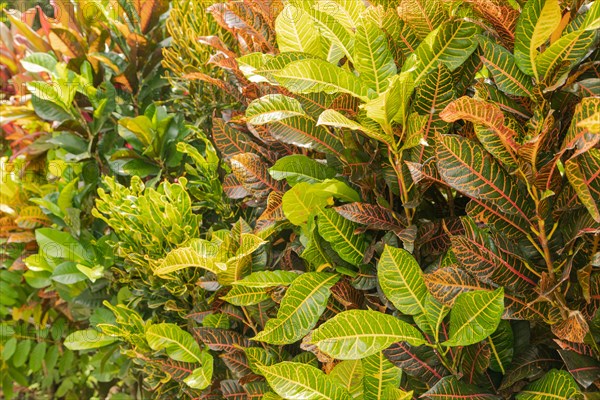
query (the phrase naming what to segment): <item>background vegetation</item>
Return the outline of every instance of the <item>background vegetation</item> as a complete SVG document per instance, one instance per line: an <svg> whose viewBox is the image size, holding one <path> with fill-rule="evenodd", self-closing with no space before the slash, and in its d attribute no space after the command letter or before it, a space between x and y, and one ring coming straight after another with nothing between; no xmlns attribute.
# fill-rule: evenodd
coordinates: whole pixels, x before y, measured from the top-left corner
<svg viewBox="0 0 600 400"><path fill-rule="evenodd" d="M1 33L2 118L0 216L1 258L0 289L2 397L9 399L173 399L409 399L413 398L544 399L596 398L600 383L600 261L600 87L598 39L600 1L529 0L381 0L368 3L352 0L252 0L216 2L149 0L55 2L5 3Z"/></svg>

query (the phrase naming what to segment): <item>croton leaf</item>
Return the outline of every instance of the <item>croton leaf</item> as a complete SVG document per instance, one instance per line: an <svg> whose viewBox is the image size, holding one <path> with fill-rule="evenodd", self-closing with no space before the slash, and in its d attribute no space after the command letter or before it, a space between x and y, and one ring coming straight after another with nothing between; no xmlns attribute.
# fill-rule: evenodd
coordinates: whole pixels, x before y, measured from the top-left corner
<svg viewBox="0 0 600 400"><path fill-rule="evenodd" d="M246 287L259 288L267 288L279 286L288 286L299 276L298 273L291 271L278 270L274 271L260 271L254 272L248 276L238 281L234 282L234 285L238 285Z"/></svg>
<svg viewBox="0 0 600 400"><path fill-rule="evenodd" d="M320 235L331 244L332 248L338 253L341 258L355 266L362 264L367 246L367 242L362 234L355 234L356 224L346 219L332 209L324 208L318 212L318 230Z"/></svg>
<svg viewBox="0 0 600 400"><path fill-rule="evenodd" d="M317 272L310 272L301 275L292 282L281 302L277 317L268 320L263 331L259 332L252 340L261 341L273 344L286 344L295 342L305 336L316 324L319 318L325 309L330 295L330 289L339 279L339 275Z"/></svg>
<svg viewBox="0 0 600 400"><path fill-rule="evenodd" d="M486 338L497 329L504 310L504 292L503 288L499 288L494 291L479 291L462 293L455 300L450 316L450 322L449 339L443 344L447 346L464 346L476 343Z"/></svg>
<svg viewBox="0 0 600 400"><path fill-rule="evenodd" d="M580 201L587 209L596 222L600 222L600 179L597 177L600 170L600 150L596 149L591 149L584 153L567 161L565 166L565 170L570 183L577 193Z"/></svg>
<svg viewBox="0 0 600 400"><path fill-rule="evenodd" d="M310 54L319 57L324 55L321 43L322 38L315 24L308 14L303 10L292 5L287 5L276 18L275 25L277 43L281 52L301 52Z"/></svg>
<svg viewBox="0 0 600 400"><path fill-rule="evenodd" d="M558 0L531 0L526 3L516 25L515 38L515 60L520 69L526 74L537 77L539 76L535 62L539 53L538 49L547 41L558 26L561 20L561 10Z"/></svg>
<svg viewBox="0 0 600 400"><path fill-rule="evenodd" d="M366 203L355 202L333 208L341 215L348 220L367 226L370 229L390 231L398 231L404 228L402 217L393 211L378 205Z"/></svg>
<svg viewBox="0 0 600 400"><path fill-rule="evenodd" d="M356 29L356 36L354 62L354 66L359 73L360 77L367 85L378 93L384 92L389 84L389 78L397 74L397 68L391 53L384 33L377 25L374 21L364 18L360 22Z"/></svg>
<svg viewBox="0 0 600 400"><path fill-rule="evenodd" d="M449 372L446 369L441 363L438 357L432 348L424 346L412 346L407 343L399 342L394 344L384 351L384 354L393 364L402 369L402 371L409 375L417 378L431 387Z"/></svg>
<svg viewBox="0 0 600 400"><path fill-rule="evenodd" d="M175 324L164 323L150 325L146 330L146 339L150 347L154 350L165 350L170 358L177 361L188 362L202 362L202 352L199 345L194 339L191 334L183 330Z"/></svg>
<svg viewBox="0 0 600 400"><path fill-rule="evenodd" d="M501 397L490 393L486 390L470 384L460 381L454 376L449 376L442 379L433 387L428 392L424 393L422 397L433 400L453 400L457 398L467 398L473 400L499 400Z"/></svg>
<svg viewBox="0 0 600 400"><path fill-rule="evenodd" d="M453 188L473 198L491 202L503 212L518 215L529 221L530 204L515 179L506 172L478 143L462 137L446 135L439 138L436 149L438 164L438 169L444 181Z"/></svg>
<svg viewBox="0 0 600 400"><path fill-rule="evenodd" d="M300 103L296 99L279 94L271 94L262 97L251 102L246 109L246 118L248 123L255 125L260 125L296 116L304 116L306 115Z"/></svg>
<svg viewBox="0 0 600 400"><path fill-rule="evenodd" d="M402 314L413 315L425 313L425 304L428 293L420 266L411 254L403 249L386 246L379 261L377 268L378 272L378 279L381 286L382 290L386 296Z"/></svg>
<svg viewBox="0 0 600 400"><path fill-rule="evenodd" d="M323 353L334 358L342 360L361 359L377 353L385 349L395 342L404 341L414 345L424 344L425 340L419 331L411 325L392 316L373 311L361 310L350 310L341 313L324 323L307 338L307 342L314 345Z"/></svg>
<svg viewBox="0 0 600 400"><path fill-rule="evenodd" d="M280 183L274 180L268 173L268 167L264 161L257 155L253 153L242 153L231 157L231 164L232 170L237 179L244 187L248 191L253 194L257 199L265 199L270 191L281 191L283 187Z"/></svg>
<svg viewBox="0 0 600 400"><path fill-rule="evenodd" d="M233 287L225 296L221 297L221 299L231 304L239 306L248 306L257 304L270 298L270 296L266 289L262 288L252 287L247 287L239 285Z"/></svg>
<svg viewBox="0 0 600 400"><path fill-rule="evenodd" d="M279 180L285 179L292 186L300 182L314 183L333 178L336 176L336 170L315 160L303 155L290 155L279 159L268 171L274 179Z"/></svg>
<svg viewBox="0 0 600 400"><path fill-rule="evenodd" d="M284 398L302 400L307 399L340 400L351 400L352 398L346 389L329 376L324 374L321 370L312 366L301 363L291 362L287 361L269 366L261 365L257 366L258 371L263 375L273 390L278 394Z"/></svg>
<svg viewBox="0 0 600 400"><path fill-rule="evenodd" d="M339 384L343 386L350 394L354 398L362 398L364 393L363 383L364 379L363 364L362 360L345 360L335 365L335 366L328 375Z"/></svg>
<svg viewBox="0 0 600 400"><path fill-rule="evenodd" d="M385 391L389 387L396 388L400 385L400 381L402 376L402 370L394 365L384 356L382 352L379 352L357 361L362 364L363 378L364 395L366 399L382 400L387 399Z"/></svg>
<svg viewBox="0 0 600 400"><path fill-rule="evenodd" d="M322 126L318 126L312 118L303 116L296 116L275 122L269 125L269 130L272 136L284 143L300 147L340 156L344 150L342 143L339 138L327 129Z"/></svg>
<svg viewBox="0 0 600 400"><path fill-rule="evenodd" d="M566 371L552 369L543 377L525 387L521 392L516 395L516 399L520 400L549 399L570 399L583 398L580 390L576 382L570 374Z"/></svg>

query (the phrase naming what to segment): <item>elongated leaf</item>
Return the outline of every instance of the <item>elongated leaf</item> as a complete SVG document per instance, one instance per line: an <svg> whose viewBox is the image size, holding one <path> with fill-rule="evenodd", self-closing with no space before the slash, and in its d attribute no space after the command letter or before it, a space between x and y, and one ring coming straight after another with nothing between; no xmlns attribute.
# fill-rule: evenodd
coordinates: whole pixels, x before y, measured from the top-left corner
<svg viewBox="0 0 600 400"><path fill-rule="evenodd" d="M585 388L589 387L600 378L600 362L594 358L583 354L579 354L574 351L568 350L557 350L565 363L569 372L577 382Z"/></svg>
<svg viewBox="0 0 600 400"><path fill-rule="evenodd" d="M363 363L359 360L347 360L339 363L334 367L328 375L335 381L347 390L353 398L362 398L364 393L363 382Z"/></svg>
<svg viewBox="0 0 600 400"><path fill-rule="evenodd" d="M378 352L361 360L363 375L364 395L366 399L380 400L389 399L385 396L387 387L398 388L402 375L402 371L394 365L384 356L382 352Z"/></svg>
<svg viewBox="0 0 600 400"><path fill-rule="evenodd" d="M282 142L304 148L306 148L340 156L344 150L344 148L339 138L323 127L316 124L314 120L308 117L304 117L296 116L270 124L269 130L273 137Z"/></svg>
<svg viewBox="0 0 600 400"><path fill-rule="evenodd" d="M309 343L315 345L322 352L334 358L343 360L360 359L377 353L385 349L395 342L400 341L405 341L413 345L420 345L426 342L418 330L407 323L389 315L373 311L357 310L351 310L340 313L323 324L310 335Z"/></svg>
<svg viewBox="0 0 600 400"><path fill-rule="evenodd" d="M547 370L554 367L559 368L562 363L560 357L554 352L547 349L535 346L531 346L521 352L516 354L510 366L503 379L500 389L510 388L521 380L526 378L531 379L535 379L539 377Z"/></svg>
<svg viewBox="0 0 600 400"><path fill-rule="evenodd" d="M390 144L393 144L393 139L379 130L373 129L372 127L363 125L346 117L337 111L327 109L320 114L317 124L337 128L344 128L361 131L371 138Z"/></svg>
<svg viewBox="0 0 600 400"><path fill-rule="evenodd" d="M287 344L292 343L302 338L314 327L325 308L330 295L330 289L338 280L339 276L326 273L311 272L303 274L294 280L283 298L276 318L268 320L263 331L256 335L253 340L266 342L272 344Z"/></svg>
<svg viewBox="0 0 600 400"><path fill-rule="evenodd" d="M318 214L318 226L319 234L327 241L328 241L341 258L350 263L357 266L363 263L363 260L367 246L367 243L363 235L354 233L358 225L346 219L332 209L321 209Z"/></svg>
<svg viewBox="0 0 600 400"><path fill-rule="evenodd" d="M546 82L549 86L556 84L559 79L567 79L563 75L569 71L587 55L596 35L593 31L586 31L580 30L569 33L553 43L536 59L536 68L540 78Z"/></svg>
<svg viewBox="0 0 600 400"><path fill-rule="evenodd" d="M354 50L355 40L353 32L345 28L336 17L327 12L319 11L317 7L314 7L308 12L320 31L322 36L330 40L334 48L339 52L346 56L350 62L354 63ZM333 59L328 55L328 61L335 62L339 61L342 55L334 57Z"/></svg>
<svg viewBox="0 0 600 400"><path fill-rule="evenodd" d="M499 323L504 310L504 291L502 287L492 292L488 291L480 291L463 293L458 296L453 306L450 317L450 324L449 339L443 344L449 346L464 346L476 343L486 338L497 329Z"/></svg>
<svg viewBox="0 0 600 400"><path fill-rule="evenodd" d="M302 400L313 399L326 400L351 400L352 398L346 389L340 385L333 379L317 368L302 363L290 362L283 362L272 366L258 365L257 367L259 371L266 379L272 389L278 394L284 398Z"/></svg>
<svg viewBox="0 0 600 400"><path fill-rule="evenodd" d="M530 78L518 68L513 56L510 52L500 45L495 44L489 39L481 35L479 41L482 47L483 53L480 57L484 64L491 73L498 88L505 93L511 95L532 97L533 86Z"/></svg>
<svg viewBox="0 0 600 400"><path fill-rule="evenodd" d="M384 32L376 25L374 21L367 19L362 19L357 28L355 48L354 65L359 74L361 79L372 89L377 93L383 93L389 84L389 78L397 74L397 68L389 48Z"/></svg>
<svg viewBox="0 0 600 400"><path fill-rule="evenodd" d="M283 187L280 183L274 180L268 173L268 166L263 162L259 156L253 153L242 153L231 157L231 164L232 170L236 178L244 187L248 191L254 195L257 199L265 199L270 191L280 191Z"/></svg>
<svg viewBox="0 0 600 400"><path fill-rule="evenodd" d="M275 24L277 43L281 52L298 52L307 53L319 57L324 56L322 45L322 39L316 25L308 13L300 8L288 5L281 12L277 17Z"/></svg>
<svg viewBox="0 0 600 400"><path fill-rule="evenodd" d="M596 97L587 97L582 99L580 103L576 107L568 130L562 146L562 150L577 148L579 154L581 153L597 144L600 139L600 136L590 131L584 126L580 125L581 121L585 121L600 111L600 98Z"/></svg>
<svg viewBox="0 0 600 400"><path fill-rule="evenodd" d="M298 273L290 271L277 270L275 271L258 271L253 273L241 280L234 283L236 285L247 287L262 288L266 288L280 286L288 286L299 276Z"/></svg>
<svg viewBox="0 0 600 400"><path fill-rule="evenodd" d="M404 226L401 216L390 210L381 206L372 204L355 202L336 207L333 209L345 218L349 220L366 226L370 229L396 231L402 230Z"/></svg>
<svg viewBox="0 0 600 400"><path fill-rule="evenodd" d="M379 261L377 268L378 272L378 279L381 286L382 290L386 296L402 314L413 315L425 313L425 302L427 298L427 290L420 266L411 254L405 250L392 247L386 246Z"/></svg>
<svg viewBox="0 0 600 400"><path fill-rule="evenodd" d="M286 179L288 183L292 186L300 182L314 183L333 178L336 176L336 171L332 168L326 165L302 155L291 155L279 159L269 170L270 175L277 180Z"/></svg>
<svg viewBox="0 0 600 400"><path fill-rule="evenodd" d="M213 375L213 358L211 354L206 351L202 351L200 361L202 366L193 370L191 374L183 380L188 386L192 388L201 390L207 388L211 384Z"/></svg>
<svg viewBox="0 0 600 400"><path fill-rule="evenodd" d="M249 123L255 125L260 125L296 116L304 116L306 115L301 105L296 99L279 94L270 94L262 97L251 102L246 110L246 118Z"/></svg>
<svg viewBox="0 0 600 400"><path fill-rule="evenodd" d="M484 288L486 286L462 269L454 267L445 267L437 270L432 273L425 275L425 281L428 289L437 300L447 305L452 305L459 294Z"/></svg>
<svg viewBox="0 0 600 400"><path fill-rule="evenodd" d="M164 276L182 269L192 267L202 268L211 272L216 273L223 271L215 264L215 258L219 253L219 245L202 239L198 239L193 242L191 246L181 247L170 251L158 267L154 271L155 275Z"/></svg>
<svg viewBox="0 0 600 400"><path fill-rule="evenodd" d="M561 12L558 0L531 0L526 3L516 25L515 40L515 60L520 69L526 74L537 77L539 76L535 62L539 53L538 48L546 42L558 26L561 19Z"/></svg>
<svg viewBox="0 0 600 400"><path fill-rule="evenodd" d="M514 178L509 175L479 144L464 138L455 136L443 136L438 142L436 150L439 172L445 182L455 189L464 193L470 197L492 202L497 207L506 213L519 215L527 221L530 207Z"/></svg>
<svg viewBox="0 0 600 400"><path fill-rule="evenodd" d="M213 328L200 327L194 329L193 332L195 336L213 351L223 351L230 352L237 351L239 347L249 347L251 344L249 340L237 332L229 330Z"/></svg>
<svg viewBox="0 0 600 400"><path fill-rule="evenodd" d="M220 298L231 304L238 306L248 306L257 304L270 298L269 294L264 288L248 287L237 285L232 288L226 295Z"/></svg>
<svg viewBox="0 0 600 400"><path fill-rule="evenodd" d="M227 159L238 154L252 152L254 147L250 143L250 137L226 124L222 119L216 118L213 121L213 128L212 132L215 145L226 160Z"/></svg>
<svg viewBox="0 0 600 400"><path fill-rule="evenodd" d="M421 0L402 0L397 11L401 18L409 24L417 35L422 38L439 26L447 17L442 4L436 2Z"/></svg>
<svg viewBox="0 0 600 400"><path fill-rule="evenodd" d="M581 392L572 376L566 371L561 371L552 369L542 378L525 387L523 391L516 395L516 399L521 400L535 400L566 399L582 398Z"/></svg>
<svg viewBox="0 0 600 400"><path fill-rule="evenodd" d="M475 344L463 347L460 369L463 375L463 381L469 384L476 384L477 381L481 379L482 375L487 369L490 363L491 351L490 346L485 342L480 342Z"/></svg>
<svg viewBox="0 0 600 400"><path fill-rule="evenodd" d="M600 178L597 177L600 170L600 150L595 149L591 149L586 152L568 161L565 166L565 170L570 183L575 190L582 204L584 204L590 214L596 222L600 222Z"/></svg>
<svg viewBox="0 0 600 400"><path fill-rule="evenodd" d="M476 38L477 28L473 23L461 20L454 22L446 22L434 31L430 33L418 47L403 67L403 71L407 71L415 67L414 78L415 82L420 83L424 76L438 66L441 61L452 72L465 62L477 47L478 45Z"/></svg>
<svg viewBox="0 0 600 400"><path fill-rule="evenodd" d="M188 362L202 362L202 353L198 344L188 332L184 331L176 325L168 323L162 323L149 326L146 330L146 339L150 347L154 350L165 350L170 358L177 361Z"/></svg>
<svg viewBox="0 0 600 400"><path fill-rule="evenodd" d="M86 330L81 330L73 332L66 337L64 343L65 347L71 350L85 350L99 348L114 343L117 339L102 333L94 329L88 329ZM6 357L7 359L11 357Z"/></svg>
<svg viewBox="0 0 600 400"><path fill-rule="evenodd" d="M518 293L533 289L537 285L535 273L531 272L524 258L518 254L516 248L500 238L495 241L490 238L488 234L478 228L472 219L462 219L466 234L462 236L452 236L452 246L453 252L460 263L469 273L480 281L490 285L503 286L509 290Z"/></svg>
<svg viewBox="0 0 600 400"><path fill-rule="evenodd" d="M505 123L505 118L503 112L494 104L481 101L465 96L454 101L448 105L440 115L442 119L448 122L453 122L459 119L467 120L484 127L492 131L492 135L484 135L485 131L478 135L484 146L488 151L506 164L512 165L516 165L516 153L518 149L515 139L517 136L517 132Z"/></svg>
<svg viewBox="0 0 600 400"><path fill-rule="evenodd" d="M302 60L293 62L274 75L276 79L289 90L295 93L309 93L316 92L337 93L346 93L366 101L369 97L369 89L353 74L323 60Z"/></svg>
<svg viewBox="0 0 600 400"><path fill-rule="evenodd" d="M403 370L407 374L418 379L431 387L449 372L441 364L438 357L430 347L422 346L412 346L406 343L400 342L394 344L384 351L384 355L395 365Z"/></svg>
<svg viewBox="0 0 600 400"><path fill-rule="evenodd" d="M444 378L428 391L424 393L422 397L433 400L453 400L457 398L467 398L471 400L498 400L502 398L492 394L485 390L473 385L460 381L454 376L450 376Z"/></svg>
<svg viewBox="0 0 600 400"><path fill-rule="evenodd" d="M514 340L512 327L508 321L502 319L496 331L487 339L491 352L490 368L495 371L505 374L513 358L514 346Z"/></svg>

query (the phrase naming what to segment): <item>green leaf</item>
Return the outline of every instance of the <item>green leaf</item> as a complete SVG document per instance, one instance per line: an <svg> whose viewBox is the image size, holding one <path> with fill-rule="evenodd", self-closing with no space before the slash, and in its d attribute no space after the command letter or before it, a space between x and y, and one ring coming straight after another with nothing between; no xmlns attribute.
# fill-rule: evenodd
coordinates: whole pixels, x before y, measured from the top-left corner
<svg viewBox="0 0 600 400"><path fill-rule="evenodd" d="M356 131L357 130L361 131L371 138L391 145L394 143L392 138L379 130L371 129L373 128L361 124L346 117L337 111L328 109L321 113L318 120L317 125L321 126L322 125L337 128L345 128Z"/></svg>
<svg viewBox="0 0 600 400"><path fill-rule="evenodd" d="M316 324L319 318L324 311L331 293L330 288L338 281L339 276L333 274L316 272L310 272L301 275L292 282L281 302L277 317L268 320L263 330L256 335L253 340L266 342L272 344L287 344L296 342L307 334Z"/></svg>
<svg viewBox="0 0 600 400"><path fill-rule="evenodd" d="M383 141L390 144L394 143L395 139L392 134L392 126L393 122L400 122L404 124L406 119L406 112L408 108L409 102L415 87L415 83L412 73L408 72L404 72L393 77L387 90L375 98L368 101L363 107L366 112L367 117L379 123L386 133L387 138Z"/></svg>
<svg viewBox="0 0 600 400"><path fill-rule="evenodd" d="M32 345L32 340L23 340L18 343L15 353L12 358L12 365L17 368L19 368L24 365L27 360L29 356Z"/></svg>
<svg viewBox="0 0 600 400"><path fill-rule="evenodd" d="M523 72L529 75L539 78L539 74L536 67L536 59L539 53L538 49L547 41L559 25L561 20L561 10L558 0L530 0L525 4L517 22L515 33L515 46L514 50L516 63Z"/></svg>
<svg viewBox="0 0 600 400"><path fill-rule="evenodd" d="M190 334L174 324L168 323L152 324L147 328L145 334L148 344L153 350L158 351L164 349L170 358L177 361L188 362L202 362L203 356L198 344Z"/></svg>
<svg viewBox="0 0 600 400"><path fill-rule="evenodd" d="M282 200L282 208L286 217L292 224L300 226L306 224L309 217L315 210L333 204L331 193L319 190L315 190L311 184L303 182L297 184L284 194Z"/></svg>
<svg viewBox="0 0 600 400"><path fill-rule="evenodd" d="M424 344L425 340L419 331L407 323L392 316L374 311L358 310L350 310L338 314L333 318L325 322L317 329L313 331L308 342L315 345L320 351L331 357L342 360L361 359L382 351L397 341L405 341L416 346Z"/></svg>
<svg viewBox="0 0 600 400"><path fill-rule="evenodd" d="M549 86L554 85L559 82L565 82L568 72L578 64L588 53L596 37L596 32L592 31L587 31L579 30L567 34L550 45L542 54L538 56L535 62L538 75Z"/></svg>
<svg viewBox="0 0 600 400"><path fill-rule="evenodd" d="M543 377L525 387L521 392L516 395L516 400L553 400L562 399L566 400L573 399L583 399L583 396L576 382L570 374L566 371L552 369Z"/></svg>
<svg viewBox="0 0 600 400"><path fill-rule="evenodd" d="M443 63L452 72L465 62L478 46L476 36L478 29L475 24L462 20L452 22L446 22L434 31L429 34L403 66L403 71L408 71L414 68L414 81L418 84L425 75L437 67L439 63Z"/></svg>
<svg viewBox="0 0 600 400"><path fill-rule="evenodd" d="M318 57L322 57L325 55L322 48L322 39L315 23L309 15L309 14L300 8L288 4L277 17L275 23L276 36L279 49L282 52L301 52L311 54Z"/></svg>
<svg viewBox="0 0 600 400"><path fill-rule="evenodd" d="M328 13L320 11L315 6L308 12L320 31L323 37L331 41L333 46L336 50L336 52L341 52L347 57L350 62L354 63L354 50L355 40L354 35L351 31L346 29L338 20L338 19ZM336 63L342 56L337 56L332 59L330 54L328 55L328 61Z"/></svg>
<svg viewBox="0 0 600 400"><path fill-rule="evenodd" d="M386 388L397 388L400 384L402 374L402 370L394 365L384 356L382 352L378 352L359 361L362 365L363 374L364 374L363 382L365 399L382 400L392 399L386 395ZM347 362L353 361L343 361L342 363Z"/></svg>
<svg viewBox="0 0 600 400"><path fill-rule="evenodd" d="M491 334L487 341L491 350L490 368L495 371L500 372L504 375L513 358L514 342L513 331L509 321L502 320L495 332Z"/></svg>
<svg viewBox="0 0 600 400"><path fill-rule="evenodd" d="M46 342L38 342L34 347L30 354L29 361L29 367L32 372L37 372L42 368L47 346Z"/></svg>
<svg viewBox="0 0 600 400"><path fill-rule="evenodd" d="M357 266L362 264L367 246L367 242L362 234L355 234L358 225L346 219L332 209L328 209L322 208L318 214L318 231L321 236L332 245L332 247L341 258L353 265Z"/></svg>
<svg viewBox="0 0 600 400"><path fill-rule="evenodd" d="M49 228L36 229L35 235L39 248L39 254L46 258L57 258L87 264L85 263L91 259L92 254L85 249L79 242L68 233Z"/></svg>
<svg viewBox="0 0 600 400"><path fill-rule="evenodd" d="M71 350L86 350L99 348L113 343L118 339L104 334L94 329L87 329L73 332L66 337L64 343L65 347Z"/></svg>
<svg viewBox="0 0 600 400"><path fill-rule="evenodd" d="M79 271L76 263L67 261L62 263L55 268L52 274L50 279L57 282L68 285L84 281L87 279L85 275Z"/></svg>
<svg viewBox="0 0 600 400"><path fill-rule="evenodd" d="M203 239L196 239L190 242L191 246L181 247L170 251L160 264L154 271L155 275L163 276L180 270L186 268L193 267L202 268L211 272L216 273L223 271L215 264L215 259L221 250L218 245Z"/></svg>
<svg viewBox="0 0 600 400"><path fill-rule="evenodd" d="M528 76L518 68L513 56L510 52L500 45L496 44L491 40L484 36L479 36L479 42L483 51L483 55L480 58L491 73L498 88L505 93L511 95L532 97L533 85L529 76Z"/></svg>
<svg viewBox="0 0 600 400"><path fill-rule="evenodd" d="M479 291L462 293L455 300L450 316L450 320L449 339L442 345L449 346L464 346L476 343L486 338L497 329L504 310L504 292L503 288L499 288L494 291Z"/></svg>
<svg viewBox="0 0 600 400"><path fill-rule="evenodd" d="M396 65L389 49L386 37L383 31L370 19L363 18L357 27L355 48L354 65L359 74L361 79L372 89L377 93L381 93L386 90L389 84L389 78L393 77L397 72Z"/></svg>
<svg viewBox="0 0 600 400"><path fill-rule="evenodd" d="M277 180L285 179L292 186L300 182L315 183L320 182L326 179L330 179L335 177L337 173L334 169L324 164L302 155L297 154L280 158L269 170L270 175Z"/></svg>
<svg viewBox="0 0 600 400"><path fill-rule="evenodd" d="M428 391L421 396L425 398L433 400L454 400L458 398L461 398L473 400L500 400L501 397L492 394L485 390L473 385L460 381L454 376L449 376L441 379Z"/></svg>
<svg viewBox="0 0 600 400"><path fill-rule="evenodd" d="M281 94L269 94L253 101L249 104L246 110L246 118L248 123L255 125L262 125L268 123L277 121L296 116L305 116L306 114L298 100Z"/></svg>
<svg viewBox="0 0 600 400"><path fill-rule="evenodd" d="M337 383L334 379L329 376L324 374L321 370L312 366L301 363L291 362L283 362L272 366L258 365L257 367L259 371L266 379L270 387L279 395L286 399L307 400L311 399L316 400L351 400L352 398L346 389Z"/></svg>
<svg viewBox="0 0 600 400"><path fill-rule="evenodd" d="M428 293L420 266L411 254L403 249L396 248L386 245L379 261L377 268L378 279L382 290L386 296L398 310L404 314L413 315L425 313L425 304Z"/></svg>
<svg viewBox="0 0 600 400"><path fill-rule="evenodd" d="M200 361L202 366L193 370L191 374L183 380L190 387L196 389L202 390L208 387L212 383L213 369L213 358L208 351L202 351L199 362Z"/></svg>
<svg viewBox="0 0 600 400"><path fill-rule="evenodd" d="M300 275L297 273L292 271L277 270L273 271L258 271L253 273L241 280L233 283L236 285L252 288L267 288L281 286L288 286Z"/></svg>
<svg viewBox="0 0 600 400"><path fill-rule="evenodd" d="M359 360L346 360L335 365L335 366L328 375L336 382L347 390L353 398L362 398L364 389L363 388L363 363Z"/></svg>
<svg viewBox="0 0 600 400"><path fill-rule="evenodd" d="M363 100L368 100L370 95L370 90L361 80L351 73L341 68L322 60L312 59L293 62L274 75L278 82L294 93L311 93L315 92L338 93L346 93Z"/></svg>
<svg viewBox="0 0 600 400"><path fill-rule="evenodd" d="M269 294L264 288L252 287L247 287L239 285L235 285L227 294L226 296L221 297L221 299L226 301L231 304L238 306L248 306L257 304L261 302L270 298Z"/></svg>

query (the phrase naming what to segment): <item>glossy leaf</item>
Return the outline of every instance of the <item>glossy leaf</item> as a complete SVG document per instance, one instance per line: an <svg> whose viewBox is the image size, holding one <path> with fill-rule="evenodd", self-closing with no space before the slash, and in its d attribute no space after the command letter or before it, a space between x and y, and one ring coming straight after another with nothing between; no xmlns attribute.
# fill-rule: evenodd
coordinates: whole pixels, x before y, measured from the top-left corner
<svg viewBox="0 0 600 400"><path fill-rule="evenodd" d="M499 323L504 310L504 291L502 287L492 292L488 291L479 291L463 293L459 295L454 303L450 316L450 320L449 339L443 344L447 346L464 346L476 343L486 338L497 329Z"/></svg>
<svg viewBox="0 0 600 400"><path fill-rule="evenodd" d="M384 92L389 84L389 79L397 73L396 65L389 50L387 41L383 31L372 21L368 19L362 19L356 29L356 37L354 61L354 65L359 74L360 78L372 89L377 93Z"/></svg>
<svg viewBox="0 0 600 400"><path fill-rule="evenodd" d="M378 279L382 289L387 298L391 301L398 310L404 314L413 315L425 313L425 304L428 292L423 277L421 269L419 265L412 255L405 250L392 247L386 246L382 254L377 267L378 273Z"/></svg>
<svg viewBox="0 0 600 400"><path fill-rule="evenodd" d="M280 120L296 116L304 116L306 115L301 105L296 99L279 94L271 94L255 100L249 104L246 110L246 118L249 123L255 125L261 125L272 122L280 121Z"/></svg>
<svg viewBox="0 0 600 400"><path fill-rule="evenodd" d="M347 360L364 358L382 351L397 341L405 341L414 345L419 345L425 342L423 336L411 325L392 316L373 311L357 310L349 310L341 313L323 324L310 335L309 343L314 345L322 352L336 359Z"/></svg>
<svg viewBox="0 0 600 400"><path fill-rule="evenodd" d="M269 170L270 175L277 180L285 179L292 186L300 182L314 183L333 178L337 175L335 170L322 163L302 155L291 155L279 159Z"/></svg>
<svg viewBox="0 0 600 400"><path fill-rule="evenodd" d="M400 381L402 376L402 372L399 368L395 366L384 356L382 352L379 352L355 362L361 363L364 376L363 377L364 395L366 399L381 400L387 399L386 388L396 388L400 385ZM351 361L342 361L345 362L353 362Z"/></svg>
<svg viewBox="0 0 600 400"><path fill-rule="evenodd" d="M458 397L462 398L466 398L474 400L499 400L500 397L490 393L486 390L480 388L476 386L460 381L455 376L450 376L442 379L433 387L423 395L424 398L431 399L452 400Z"/></svg>
<svg viewBox="0 0 600 400"><path fill-rule="evenodd" d="M252 340L266 342L272 344L285 344L292 343L302 338L314 327L325 308L330 295L330 289L337 281L339 277L333 274L312 272L303 274L294 280L288 289L282 301L276 318L268 320L264 329L255 336Z"/></svg>
<svg viewBox="0 0 600 400"><path fill-rule="evenodd" d="M366 249L367 243L363 235L355 234L356 224L346 219L332 209L321 209L318 214L318 230L320 235L327 241L328 241L341 258L353 265L358 265L362 264Z"/></svg>
<svg viewBox="0 0 600 400"><path fill-rule="evenodd" d="M525 387L523 391L516 395L516 399L520 400L547 399L562 399L583 398L580 390L572 376L566 371L561 371L554 369L552 369L542 378Z"/></svg>
<svg viewBox="0 0 600 400"><path fill-rule="evenodd" d="M146 330L146 339L150 347L154 350L165 350L170 358L177 361L188 362L202 362L202 353L198 344L189 333L183 330L176 325L168 323L162 323L149 326Z"/></svg>

